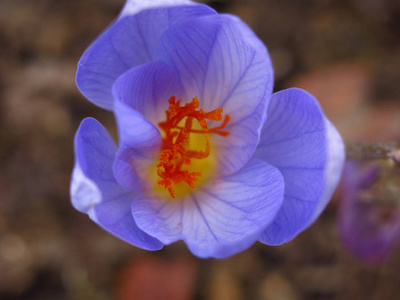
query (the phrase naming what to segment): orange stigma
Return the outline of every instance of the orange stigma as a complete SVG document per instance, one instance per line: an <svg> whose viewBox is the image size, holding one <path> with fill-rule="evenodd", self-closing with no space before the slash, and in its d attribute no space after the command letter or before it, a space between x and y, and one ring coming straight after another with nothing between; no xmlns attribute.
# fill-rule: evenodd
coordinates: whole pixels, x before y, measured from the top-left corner
<svg viewBox="0 0 400 300"><path fill-rule="evenodd" d="M192 190L195 186L195 183L202 174L195 171L183 170L183 165L191 165L191 159L202 159L207 158L210 154L210 143L209 134L214 133L224 137L229 135L229 132L223 131L230 119L229 115L222 116L223 109L219 108L209 112L205 112L201 109L199 109L200 103L197 97L194 97L191 102L181 106L181 100L176 101L176 97L172 96L168 101L170 105L166 113L166 121L159 123L160 128L165 132L162 142L161 152L159 156L159 162L157 165L157 173L161 180L158 180L158 185L162 186L168 191L172 198L175 198L173 186L185 181ZM189 143L190 134L204 134L205 138L205 151L191 150L186 149ZM221 125L210 129L206 120L223 121ZM198 122L200 129L192 129L194 119Z"/></svg>

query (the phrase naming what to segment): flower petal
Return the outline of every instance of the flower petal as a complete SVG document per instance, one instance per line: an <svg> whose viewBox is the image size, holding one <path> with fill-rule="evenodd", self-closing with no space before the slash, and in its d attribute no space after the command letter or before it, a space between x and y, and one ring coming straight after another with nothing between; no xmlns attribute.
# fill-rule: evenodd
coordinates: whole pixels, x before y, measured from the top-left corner
<svg viewBox="0 0 400 300"><path fill-rule="evenodd" d="M159 56L161 60L172 66L177 70L186 94L186 101L196 96L199 98L202 107L206 112L222 107L225 114L230 114L231 120L226 129L231 133L228 137L215 137L215 146L218 150L218 155L224 174L232 173L239 169L250 159L259 139L259 130L263 122L273 85L273 70L267 50L263 44L245 24L237 18L229 15L222 15L218 16L208 16L188 21L169 29L160 40Z"/></svg>
<svg viewBox="0 0 400 300"><path fill-rule="evenodd" d="M140 192L146 187L145 182L143 182L139 174L145 174L149 167L155 160L150 157L146 156L141 152L131 148L122 146L117 152L115 158L113 166L113 170L116 181L122 186L132 191L136 192Z"/></svg>
<svg viewBox="0 0 400 300"><path fill-rule="evenodd" d="M152 8L163 7L182 5L188 4L186 5L194 4L194 3L188 0L127 0L125 5L121 13L121 16L130 15L136 14L144 10Z"/></svg>
<svg viewBox="0 0 400 300"><path fill-rule="evenodd" d="M83 213L87 213L96 205L101 202L102 197L101 192L95 182L94 182L84 175L80 166L78 162L76 162L72 173L72 177L70 189L71 199L72 204L74 208Z"/></svg>
<svg viewBox="0 0 400 300"><path fill-rule="evenodd" d="M285 182L285 197L282 207L273 223L265 230L260 239L263 243L277 245L288 241L312 223L328 202L339 180L344 158L343 143L338 133L325 117L314 97L301 89L289 89L273 94L267 114L267 120L262 130L260 143L256 151L255 156L277 167L283 175Z"/></svg>
<svg viewBox="0 0 400 300"><path fill-rule="evenodd" d="M118 185L114 178L112 170L112 165L116 149L116 146L105 129L99 122L92 118L86 118L81 124L75 138L75 147L76 163L74 168L71 186L71 197L74 207L82 212L86 213L101 227L121 239L138 247L150 250L158 250L164 245L159 241L140 230L135 223L130 212L130 203L135 195Z"/></svg>
<svg viewBox="0 0 400 300"><path fill-rule="evenodd" d="M161 144L161 135L157 128L147 120L144 116L127 104L119 100L124 99L122 91L121 95L116 96L115 109L115 114L118 126L118 130L120 138L120 147L116 154L113 165L114 175L117 182L124 187L133 191L140 191L143 187L139 174L145 171L158 155ZM136 93L130 91L126 94L128 99L132 96L135 98ZM146 97L142 98L138 96L138 99L151 102L152 98ZM124 80L122 80L122 87L131 87L132 83L125 85ZM133 72L129 71L121 77L123 79Z"/></svg>
<svg viewBox="0 0 400 300"><path fill-rule="evenodd" d="M155 61L134 68L122 75L115 83L113 87L113 93L116 101L122 102L136 110L148 120L155 125L165 119L165 112L168 108L169 104L167 100L173 95L180 97L182 93L182 88L176 73L171 67L160 61ZM118 111L115 116L118 118Z"/></svg>
<svg viewBox="0 0 400 300"><path fill-rule="evenodd" d="M167 7L150 9L146 10L145 8L155 7L159 4L164 6L161 1L157 1L151 5L149 0L139 5L138 1L126 3L124 16L111 25L84 53L78 65L78 69L76 79L77 85L83 95L96 105L106 109L113 110L112 86L116 79L125 72L138 65L149 62L156 59L157 48L159 40L162 35L168 28L177 24L185 20L191 20L197 17L216 13L210 8L203 5L194 5L172 6L166 4ZM132 15L130 14L137 12L137 14Z"/></svg>
<svg viewBox="0 0 400 300"><path fill-rule="evenodd" d="M125 103L120 101L115 101L115 115L118 127L118 131L121 145L129 147L141 152L145 155L149 155L156 150L159 150L161 143L161 136L159 130L142 115L137 111L129 106ZM144 99L148 101L148 98Z"/></svg>
<svg viewBox="0 0 400 300"><path fill-rule="evenodd" d="M97 188L100 195L106 198L112 197L115 191L121 191L119 186L116 182L113 175L111 167L117 148L115 144L104 127L96 120L92 118L85 118L82 122L75 136L75 147L76 163L79 167L77 171L77 178L87 179L91 186L95 185ZM95 190L94 188L90 188L91 190Z"/></svg>
<svg viewBox="0 0 400 300"><path fill-rule="evenodd" d="M161 199L148 197L138 197L132 204L132 212L135 220L140 228L149 234L156 237L166 244L171 243L179 239L183 239L194 254L200 257L212 257L223 258L243 250L251 245L256 239L264 228L274 219L283 199L283 178L277 169L264 162L253 158L239 171L233 174L214 181L197 190L182 200Z"/></svg>
<svg viewBox="0 0 400 300"><path fill-rule="evenodd" d="M149 235L138 228L132 216L130 208L131 203L134 198L133 194L129 192L128 194L120 195L116 198L110 201L106 201L99 204L89 213L90 218L101 227L117 237L135 246L148 250L159 250L164 246L160 241Z"/></svg>
<svg viewBox="0 0 400 300"><path fill-rule="evenodd" d="M316 210L313 215L309 223L313 223L317 219L324 209L328 203L332 196L340 180L345 159L345 147L342 139L339 133L329 120L325 118L326 137L327 147L327 163L325 169L324 175L325 181L325 188L324 193L321 200L318 205Z"/></svg>

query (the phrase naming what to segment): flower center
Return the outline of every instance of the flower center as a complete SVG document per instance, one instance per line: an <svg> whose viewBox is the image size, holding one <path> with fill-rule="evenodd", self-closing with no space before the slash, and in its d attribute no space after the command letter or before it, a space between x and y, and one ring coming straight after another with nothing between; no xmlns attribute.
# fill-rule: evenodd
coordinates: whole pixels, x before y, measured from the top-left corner
<svg viewBox="0 0 400 300"><path fill-rule="evenodd" d="M199 109L200 103L197 97L194 97L191 102L181 106L181 100L176 101L176 97L172 96L168 101L170 105L166 113L166 120L158 124L165 134L162 140L161 150L157 167L157 174L161 178L157 183L168 191L171 197L175 199L175 192L173 186L185 182L192 190L195 186L195 183L203 174L197 170L189 170L188 166L192 164L192 159L203 160L210 156L210 141L209 134L217 134L224 137L229 135L229 131L223 131L230 119L229 115L222 116L223 109L219 108L209 112ZM204 134L204 150L192 149L187 149L189 146L194 144L198 147L199 142L193 143L189 142L193 135ZM213 128L209 128L207 120L223 121L221 125ZM196 119L197 125L194 123Z"/></svg>

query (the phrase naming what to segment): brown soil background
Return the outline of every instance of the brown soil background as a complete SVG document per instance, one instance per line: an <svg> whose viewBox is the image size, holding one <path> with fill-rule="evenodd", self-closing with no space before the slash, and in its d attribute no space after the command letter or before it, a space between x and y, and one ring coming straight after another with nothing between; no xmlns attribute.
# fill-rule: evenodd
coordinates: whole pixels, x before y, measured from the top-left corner
<svg viewBox="0 0 400 300"><path fill-rule="evenodd" d="M117 15L123 4L124 0L0 0L0 299L149 299L209 299L213 300L258 299L286 300L307 299L314 300L321 299L399 299L400 259L399 251L381 265L365 265L347 253L340 242L337 229L337 199L332 201L320 219L308 230L289 243L279 247L270 247L258 243L248 250L226 260L201 260L192 256L183 244L177 243L158 252L147 252L130 246L101 230L84 215L74 210L69 201L69 184L73 161L73 136L81 120L88 116L96 117L110 130L115 132L113 116L86 101L76 88L74 81L76 66L81 54L91 42ZM208 3L219 11L236 14L248 23L269 48L276 72L276 90L292 86L304 87L318 97L326 113L348 141L391 141L400 139L400 2L395 0L281 0L213 1Z"/></svg>

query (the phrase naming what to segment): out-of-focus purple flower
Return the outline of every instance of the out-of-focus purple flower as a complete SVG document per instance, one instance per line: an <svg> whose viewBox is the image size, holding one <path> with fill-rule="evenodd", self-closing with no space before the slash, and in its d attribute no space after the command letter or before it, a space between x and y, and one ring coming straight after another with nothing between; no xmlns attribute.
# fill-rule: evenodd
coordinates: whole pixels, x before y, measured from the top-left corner
<svg viewBox="0 0 400 300"><path fill-rule="evenodd" d="M257 240L270 245L277 245L289 241L313 222L327 204L339 180L344 157L343 143L337 131L326 118L314 98L303 90L289 89L272 95L273 71L267 49L248 27L239 19L230 15L220 15L208 7L188 1L128 1L119 18L86 50L78 65L77 84L82 93L96 105L114 111L118 126L119 146L115 144L101 124L90 117L82 122L75 139L75 152L76 160L71 186L72 202L75 208L85 213L100 226L120 238L136 246L153 251L178 240L184 240L192 252L199 257L227 257L247 248Z"/></svg>
<svg viewBox="0 0 400 300"><path fill-rule="evenodd" d="M341 237L344 244L351 253L362 261L373 263L380 262L388 256L396 247L400 241L400 211L398 194L393 195L390 187L395 186L389 182L395 177L380 174L382 173L382 167L376 164L373 165L350 162L346 164L341 187L341 199L338 218Z"/></svg>

